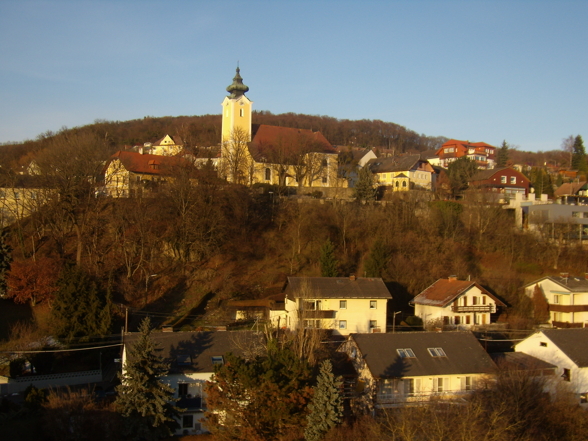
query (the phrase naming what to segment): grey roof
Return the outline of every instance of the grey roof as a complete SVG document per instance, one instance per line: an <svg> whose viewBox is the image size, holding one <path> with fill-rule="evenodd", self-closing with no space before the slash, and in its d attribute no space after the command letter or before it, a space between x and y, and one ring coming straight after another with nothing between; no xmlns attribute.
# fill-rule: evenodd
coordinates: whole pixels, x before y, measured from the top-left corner
<svg viewBox="0 0 588 441"><path fill-rule="evenodd" d="M588 292L588 279L585 277L576 277L572 276L566 277L561 277L547 276L542 278L525 285L525 288L533 286L538 283L546 279L548 279L558 284L563 288L572 292Z"/></svg>
<svg viewBox="0 0 588 441"><path fill-rule="evenodd" d="M351 338L355 341L373 376L377 378L394 378L414 376L467 374L483 374L493 372L496 368L495 364L471 332L405 332L407 333L365 334L351 334ZM415 354L416 358L401 358L396 350L410 348ZM447 357L434 357L429 353L428 348L442 348Z"/></svg>
<svg viewBox="0 0 588 441"><path fill-rule="evenodd" d="M493 360L499 367L511 370L540 371L551 370L555 370L557 366L522 352L500 352L489 354Z"/></svg>
<svg viewBox="0 0 588 441"><path fill-rule="evenodd" d="M588 328L569 328L567 329L547 329L540 331L549 339L579 367L588 367Z"/></svg>
<svg viewBox="0 0 588 441"><path fill-rule="evenodd" d="M353 280L347 277L288 277L288 285L286 289L286 294L295 298L306 297L314 299L325 299L332 298L336 299L351 298L382 299L392 299L391 295L381 278L357 278Z"/></svg>
<svg viewBox="0 0 588 441"><path fill-rule="evenodd" d="M373 159L368 162L368 166L373 173L393 172L413 170L419 161L425 161L420 159L420 155L408 155L406 156L400 156L381 158Z"/></svg>
<svg viewBox="0 0 588 441"><path fill-rule="evenodd" d="M212 362L212 356L223 356L230 351L236 355L245 355L246 349L259 342L261 338L259 334L247 331L219 331L211 332L205 331L203 332L152 332L151 336L158 346L158 354L164 358L170 365L170 372L214 372L214 366ZM141 333L129 333L124 336L124 344L132 346L138 339Z"/></svg>

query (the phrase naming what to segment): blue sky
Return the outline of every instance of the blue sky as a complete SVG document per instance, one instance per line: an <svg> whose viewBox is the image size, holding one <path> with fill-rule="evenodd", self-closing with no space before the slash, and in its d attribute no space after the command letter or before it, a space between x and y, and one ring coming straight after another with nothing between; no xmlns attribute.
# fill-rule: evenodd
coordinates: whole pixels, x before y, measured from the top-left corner
<svg viewBox="0 0 588 441"><path fill-rule="evenodd" d="M44 131L90 124L96 119L127 120L149 116L220 114L220 106L238 63L255 110L326 115L343 119L376 119L397 123L421 134L500 144L503 139L527 151L559 149L563 138L579 134L588 138L588 1L497 0L487 1L421 0L391 1L301 0L217 1L145 0L54 0L48 1L0 0L0 142L31 140Z"/></svg>

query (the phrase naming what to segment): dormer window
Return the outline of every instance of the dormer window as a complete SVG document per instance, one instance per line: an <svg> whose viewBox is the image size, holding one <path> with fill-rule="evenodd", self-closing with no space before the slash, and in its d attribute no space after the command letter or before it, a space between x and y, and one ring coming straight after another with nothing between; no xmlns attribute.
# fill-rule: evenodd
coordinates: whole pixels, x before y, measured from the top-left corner
<svg viewBox="0 0 588 441"><path fill-rule="evenodd" d="M397 351L398 355L402 358L416 358L416 357L412 349L408 348L403 348L401 349L397 349Z"/></svg>
<svg viewBox="0 0 588 441"><path fill-rule="evenodd" d="M441 348L428 348L428 350L431 356L434 357L446 357L446 355L443 349Z"/></svg>
<svg viewBox="0 0 588 441"><path fill-rule="evenodd" d="M212 364L215 365L222 365L224 364L224 360L223 356L212 356Z"/></svg>

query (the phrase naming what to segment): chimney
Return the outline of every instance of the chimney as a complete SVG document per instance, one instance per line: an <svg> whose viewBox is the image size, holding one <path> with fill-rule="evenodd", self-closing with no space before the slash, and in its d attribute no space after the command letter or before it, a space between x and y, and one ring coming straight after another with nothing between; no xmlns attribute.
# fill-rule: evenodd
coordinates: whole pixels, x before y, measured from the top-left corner
<svg viewBox="0 0 588 441"><path fill-rule="evenodd" d="M351 281L355 281L356 279L356 278L355 274L351 274L349 277L349 278Z"/></svg>
<svg viewBox="0 0 588 441"><path fill-rule="evenodd" d="M455 281L457 280L457 276L455 275L451 275L448 277L448 281L453 282L451 281Z"/></svg>

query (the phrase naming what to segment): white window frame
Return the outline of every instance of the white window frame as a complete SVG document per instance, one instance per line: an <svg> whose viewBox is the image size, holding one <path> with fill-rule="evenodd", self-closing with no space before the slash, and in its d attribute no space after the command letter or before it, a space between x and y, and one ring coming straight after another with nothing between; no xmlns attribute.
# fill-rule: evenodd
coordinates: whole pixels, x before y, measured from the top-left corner
<svg viewBox="0 0 588 441"><path fill-rule="evenodd" d="M377 300L370 300L370 309L377 309Z"/></svg>
<svg viewBox="0 0 588 441"><path fill-rule="evenodd" d="M339 320L339 329L347 329L347 320Z"/></svg>
<svg viewBox="0 0 588 441"><path fill-rule="evenodd" d="M347 300L340 300L339 303L339 309L347 309Z"/></svg>

